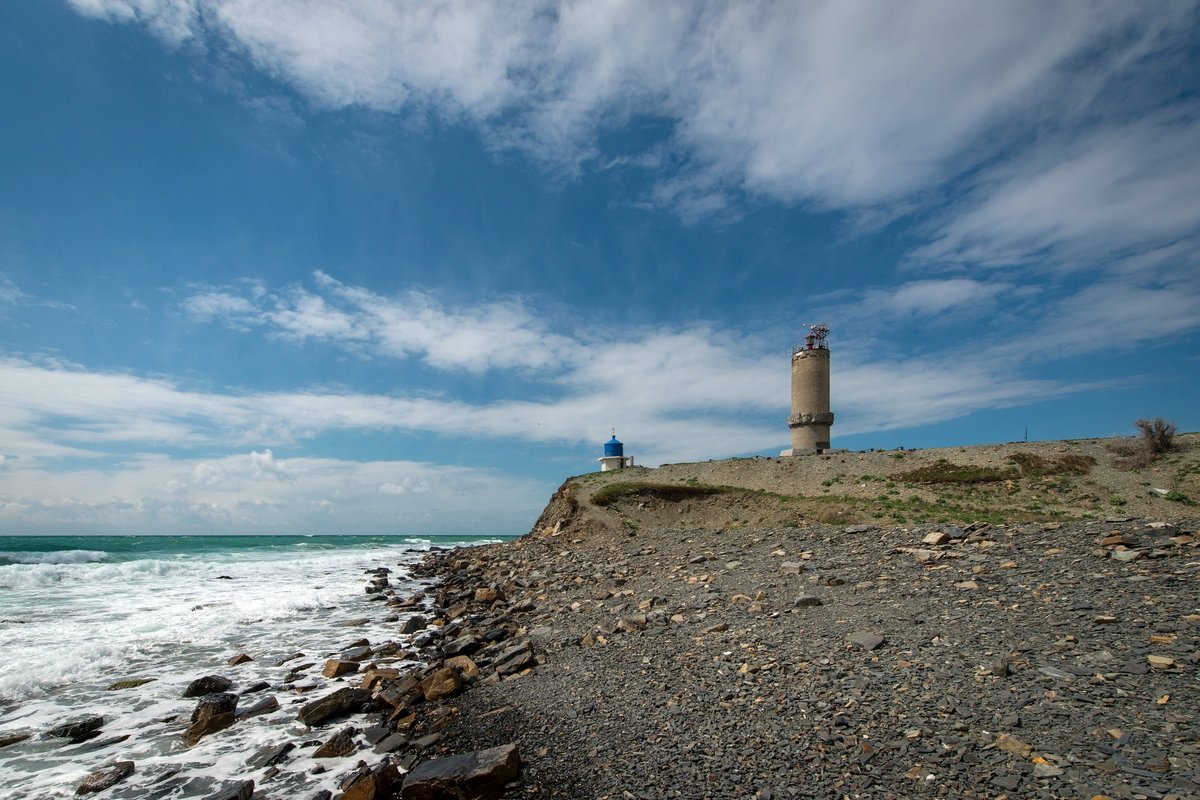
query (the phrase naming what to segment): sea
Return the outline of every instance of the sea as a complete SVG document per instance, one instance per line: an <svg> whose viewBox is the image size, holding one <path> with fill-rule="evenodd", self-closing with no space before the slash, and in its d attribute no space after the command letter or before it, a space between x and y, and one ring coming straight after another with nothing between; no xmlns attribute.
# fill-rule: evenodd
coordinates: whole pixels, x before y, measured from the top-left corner
<svg viewBox="0 0 1200 800"><path fill-rule="evenodd" d="M207 798L236 780L257 779L266 797L310 797L323 788L337 793L337 781L363 756L314 760L312 747L297 747L271 777L248 763L257 752L282 742L326 738L340 726L308 731L295 719L299 706L344 683L327 682L320 674L325 660L356 641L405 643L398 626L409 613L370 599L367 570L387 566L393 589L401 598L423 587L409 572L431 547L449 548L498 541L509 537L293 536L0 536L0 739L29 732L30 738L0 748L0 797L40 799L71 796L87 774L116 761L134 761L135 772L99 798ZM262 681L272 687L243 697L239 709L274 694L280 710L240 721L188 748L181 738L197 700L182 697L188 682L209 674L234 679L234 693ZM51 728L95 715L105 718L99 736L79 743L47 735ZM310 662L298 683L318 686L308 695L281 686L283 675ZM150 679L135 688L111 689L116 682ZM229 659L243 652L254 660L230 667ZM305 655L279 667L276 662L300 652ZM365 618L368 623L347 627L344 623Z"/></svg>

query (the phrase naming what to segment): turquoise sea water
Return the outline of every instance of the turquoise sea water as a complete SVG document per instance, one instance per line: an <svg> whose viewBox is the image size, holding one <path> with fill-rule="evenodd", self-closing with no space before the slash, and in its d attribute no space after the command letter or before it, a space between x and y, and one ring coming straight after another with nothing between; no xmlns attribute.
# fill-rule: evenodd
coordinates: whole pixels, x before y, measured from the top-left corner
<svg viewBox="0 0 1200 800"><path fill-rule="evenodd" d="M296 705L312 697L292 687L299 683L318 693L336 686L321 675L323 661L360 639L408 647L399 627L412 610L389 605L385 596L364 591L377 570L386 569L395 597L403 598L424 587L409 572L431 547L469 546L508 537L315 536L0 536L0 736L29 733L29 739L0 749L0 797L41 799L69 796L87 773L114 760L134 760L138 771L123 784L104 793L109 798L207 797L222 779L263 777L246 765L252 752L280 738L310 736L296 720ZM279 711L244 721L188 749L180 735L196 701L181 697L187 682L207 674L227 675L238 688L264 681L281 704ZM291 781L309 796L318 786L336 790L336 775L353 765L322 761L329 774L314 778L311 751L304 751L274 778L280 790ZM46 734L52 727L90 715L105 717L102 737L74 745ZM111 683L132 679L151 679L136 689L109 691ZM255 659L231 669L228 660L240 652ZM280 659L298 652L307 656L278 667ZM290 674L297 664L306 665L298 675Z"/></svg>
<svg viewBox="0 0 1200 800"><path fill-rule="evenodd" d="M292 549L323 550L358 549L407 545L418 546L453 546L474 544L509 538L492 536L433 536L425 537L382 535L222 535L162 536L90 535L86 536L0 536L0 565L47 563L84 563L92 561L127 561L150 558L182 558L222 555L281 553Z"/></svg>

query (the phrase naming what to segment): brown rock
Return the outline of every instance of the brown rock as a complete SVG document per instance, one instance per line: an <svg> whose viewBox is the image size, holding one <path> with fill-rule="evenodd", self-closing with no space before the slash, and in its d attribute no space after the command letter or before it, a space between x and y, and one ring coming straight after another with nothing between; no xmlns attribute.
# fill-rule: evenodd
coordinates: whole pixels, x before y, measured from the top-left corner
<svg viewBox="0 0 1200 800"><path fill-rule="evenodd" d="M236 720L235 713L231 711L203 716L186 729L183 735L185 744L189 747L195 746L204 736L230 727Z"/></svg>
<svg viewBox="0 0 1200 800"><path fill-rule="evenodd" d="M76 795L84 795L103 791L117 784L134 772L135 766L133 761L119 761L93 772L87 776L76 790Z"/></svg>
<svg viewBox="0 0 1200 800"><path fill-rule="evenodd" d="M255 661L252 657L245 653L240 653L228 660L228 666L236 666L245 663Z"/></svg>
<svg viewBox="0 0 1200 800"><path fill-rule="evenodd" d="M436 670L420 682L420 689L425 699L430 701L454 695L462 688L462 680L457 670L448 665Z"/></svg>
<svg viewBox="0 0 1200 800"><path fill-rule="evenodd" d="M328 678L335 678L343 675L356 673L359 669L359 664L353 661L334 659L330 659L326 661L323 670L323 675Z"/></svg>
<svg viewBox="0 0 1200 800"><path fill-rule="evenodd" d="M926 534L922 541L923 544L934 546L940 546L946 544L950 541L950 536L941 531L936 531Z"/></svg>
<svg viewBox="0 0 1200 800"><path fill-rule="evenodd" d="M32 733L28 732L22 732L18 733L8 733L0 734L0 748L2 748L31 738Z"/></svg>
<svg viewBox="0 0 1200 800"><path fill-rule="evenodd" d="M371 698L369 693L359 688L346 687L337 690L328 695L304 705L298 715L298 719L306 725L311 726L318 725L330 719L356 711Z"/></svg>
<svg viewBox="0 0 1200 800"><path fill-rule="evenodd" d="M463 655L451 657L445 661L446 665L452 667L458 671L463 678L475 678L479 676L480 670L474 661L469 656Z"/></svg>
<svg viewBox="0 0 1200 800"><path fill-rule="evenodd" d="M398 679L384 683L374 694L375 699L399 709L405 708L424 698L420 686L420 676L415 673L410 673Z"/></svg>
<svg viewBox="0 0 1200 800"><path fill-rule="evenodd" d="M501 797L505 784L517 777L521 766L519 751L515 743L485 750L426 761L413 769L405 778L401 792L401 800L444 800L461 797L486 799Z"/></svg>
<svg viewBox="0 0 1200 800"><path fill-rule="evenodd" d="M1005 733L998 733L994 743L997 748L1004 751L1027 759L1033 751L1033 746L1017 738Z"/></svg>
<svg viewBox="0 0 1200 800"><path fill-rule="evenodd" d="M313 754L313 758L328 758L341 757L353 754L357 749L353 739L355 728L344 728L321 745Z"/></svg>
<svg viewBox="0 0 1200 800"><path fill-rule="evenodd" d="M394 765L389 764L380 766L370 770L365 769L358 771L342 782L341 787L343 792L338 800L376 800L376 798L390 798L396 796L392 788L399 780L399 769Z"/></svg>
<svg viewBox="0 0 1200 800"><path fill-rule="evenodd" d="M371 692L385 681L394 680L399 677L400 673L398 669L390 668L376 668L367 670L362 676L361 687L366 691Z"/></svg>
<svg viewBox="0 0 1200 800"><path fill-rule="evenodd" d="M499 600L506 599L502 590L489 587L485 587L476 590L474 597L475 601L479 603L489 604Z"/></svg>

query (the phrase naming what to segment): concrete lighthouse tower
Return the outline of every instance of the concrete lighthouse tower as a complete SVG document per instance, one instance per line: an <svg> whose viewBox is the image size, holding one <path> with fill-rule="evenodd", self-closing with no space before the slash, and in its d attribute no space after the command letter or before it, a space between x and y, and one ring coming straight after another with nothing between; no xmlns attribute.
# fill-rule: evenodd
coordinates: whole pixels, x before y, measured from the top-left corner
<svg viewBox="0 0 1200 800"><path fill-rule="evenodd" d="M809 325L810 332L805 338L805 344L794 348L791 360L791 413L787 420L791 435L791 449L782 452L780 456L790 456L820 453L830 449L830 429L835 417L830 408L830 355L826 342L829 328L822 324Z"/></svg>

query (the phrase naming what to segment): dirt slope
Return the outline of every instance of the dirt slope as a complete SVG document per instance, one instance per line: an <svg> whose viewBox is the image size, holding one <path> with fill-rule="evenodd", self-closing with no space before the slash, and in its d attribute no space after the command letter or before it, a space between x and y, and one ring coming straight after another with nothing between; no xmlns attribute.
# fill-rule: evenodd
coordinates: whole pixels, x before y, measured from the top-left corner
<svg viewBox="0 0 1200 800"><path fill-rule="evenodd" d="M1131 439L1097 439L986 445L922 450L850 452L791 458L754 458L677 464L579 476L566 481L533 528L628 529L665 526L689 528L796 527L817 524L952 522L1020 522L1133 517L1173 520L1196 516L1200 494L1200 433L1177 436L1178 449L1142 467L1128 456Z"/></svg>

